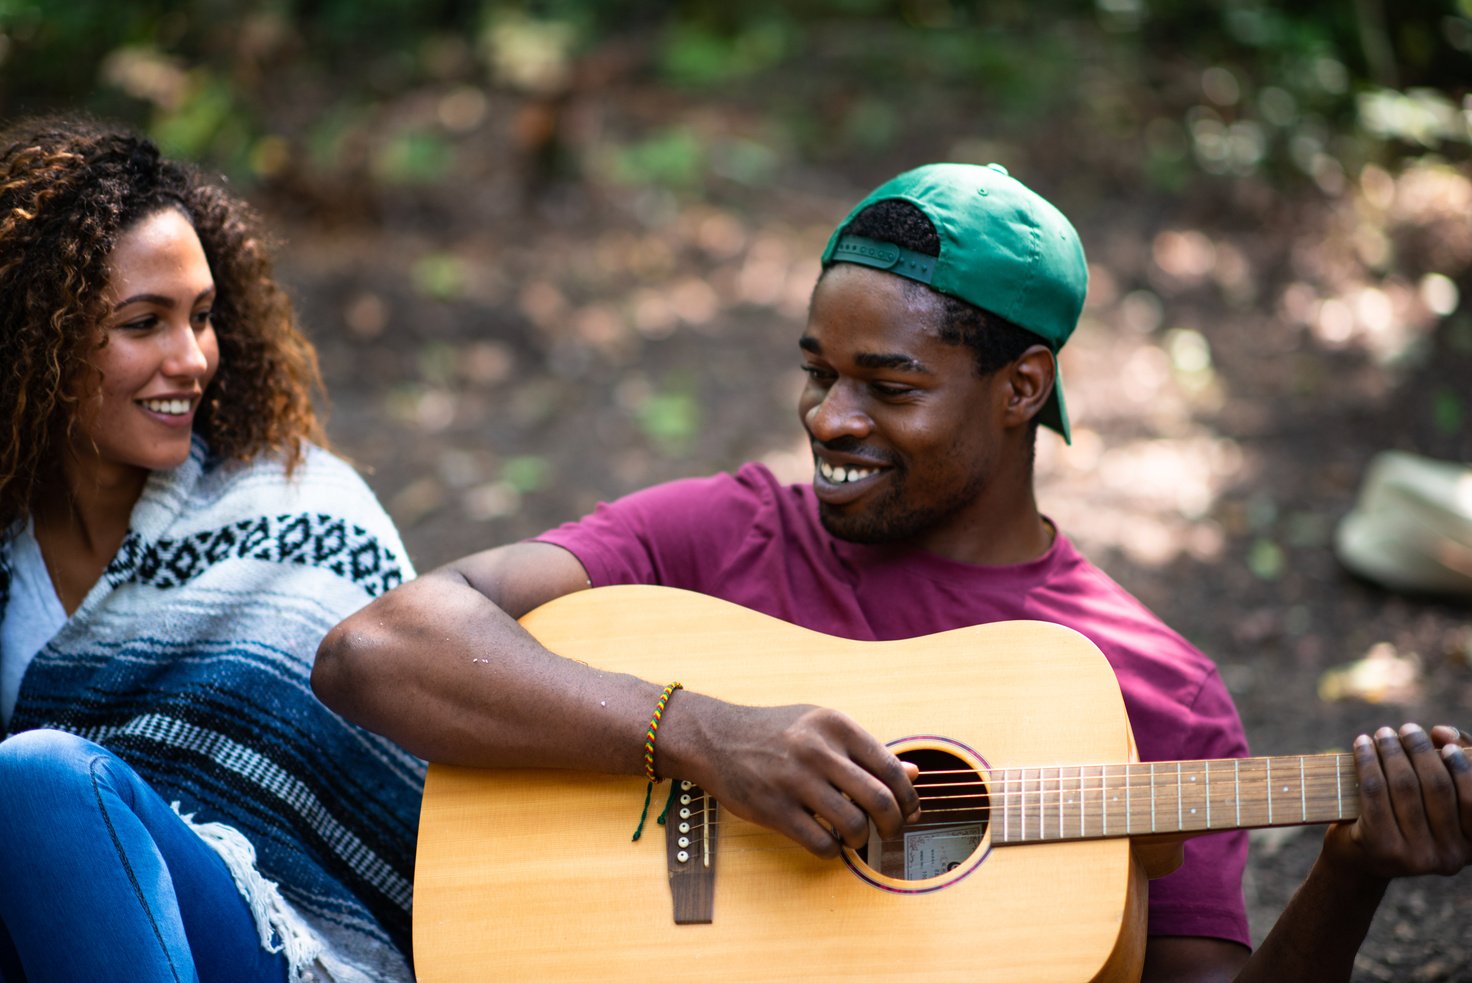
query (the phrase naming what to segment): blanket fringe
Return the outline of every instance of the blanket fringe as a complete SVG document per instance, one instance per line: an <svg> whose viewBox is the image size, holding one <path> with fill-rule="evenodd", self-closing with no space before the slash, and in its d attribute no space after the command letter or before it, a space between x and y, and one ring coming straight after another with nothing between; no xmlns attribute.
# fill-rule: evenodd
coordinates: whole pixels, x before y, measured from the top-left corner
<svg viewBox="0 0 1472 983"><path fill-rule="evenodd" d="M243 834L227 824L215 822L195 822L192 814L182 814L180 802L174 801L170 806L225 862L239 891L249 906L258 930L262 946L267 952L284 954L288 962L290 983L314 983L322 978L320 965L315 965L323 952L323 943L282 896L276 883L267 879L256 869L256 849Z"/></svg>

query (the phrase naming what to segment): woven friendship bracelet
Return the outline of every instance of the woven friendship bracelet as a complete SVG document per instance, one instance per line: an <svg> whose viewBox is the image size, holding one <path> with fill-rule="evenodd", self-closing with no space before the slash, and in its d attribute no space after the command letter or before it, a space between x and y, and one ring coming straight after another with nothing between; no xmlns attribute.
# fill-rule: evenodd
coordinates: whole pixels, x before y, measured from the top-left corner
<svg viewBox="0 0 1472 983"><path fill-rule="evenodd" d="M645 774L648 781L643 809L639 823L632 838L635 842L640 838L646 820L654 785L660 780L655 772L654 763L655 744L663 713L673 692L684 687L676 680L667 685L662 691L652 715L646 734L644 746L644 758ZM664 818L662 813L660 820L661 824Z"/></svg>
<svg viewBox="0 0 1472 983"><path fill-rule="evenodd" d="M646 735L644 746L644 756L645 774L650 783L657 783L659 779L656 774L654 766L655 742L664 711L672 694L676 690L683 688L681 683L677 681L669 684L662 691L652 715Z"/></svg>

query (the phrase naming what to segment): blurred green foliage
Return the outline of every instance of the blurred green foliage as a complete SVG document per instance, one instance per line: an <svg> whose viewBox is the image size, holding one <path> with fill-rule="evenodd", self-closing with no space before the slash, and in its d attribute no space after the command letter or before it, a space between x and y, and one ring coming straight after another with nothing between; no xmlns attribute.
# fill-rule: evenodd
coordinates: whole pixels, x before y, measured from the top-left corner
<svg viewBox="0 0 1472 983"><path fill-rule="evenodd" d="M1022 128L1050 125L1139 143L1141 175L1171 189L1201 174L1297 173L1322 182L1369 159L1431 152L1465 158L1472 139L1468 85L1472 77L1472 0L1284 0L1002 0L751 0L740 5L703 0L373 0L0 0L0 116L79 108L148 128L170 151L204 159L243 179L274 180L289 170L325 178L356 171L369 183L423 185L440 181L454 168L456 139L483 123L488 110L476 93L547 104L552 137L516 130L546 162L557 160L555 110L573 99L596 96L615 70L637 81L751 109L761 122L718 143L674 120L651 120L643 132L612 133L596 158L619 180L696 191L707 174L759 182L782 157L821 160L900 151L935 123L920 109L941 93L967 107L953 134L965 152L967 135L983 131L993 143ZM437 113L398 117L387 104L419 90L441 99Z"/></svg>

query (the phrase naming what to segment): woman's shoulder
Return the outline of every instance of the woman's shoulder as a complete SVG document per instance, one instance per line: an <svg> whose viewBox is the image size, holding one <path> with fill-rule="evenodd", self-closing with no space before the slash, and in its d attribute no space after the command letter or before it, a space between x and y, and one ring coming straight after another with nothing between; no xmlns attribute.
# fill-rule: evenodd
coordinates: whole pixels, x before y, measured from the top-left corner
<svg viewBox="0 0 1472 983"><path fill-rule="evenodd" d="M263 534L356 544L353 548L371 546L402 568L406 579L414 575L403 542L393 522L365 480L349 462L320 446L306 444L298 461L290 469L281 455L265 454L246 462L208 459L189 496L187 523L203 533L226 526L259 526Z"/></svg>
<svg viewBox="0 0 1472 983"><path fill-rule="evenodd" d="M371 498L371 491L358 471L344 459L318 445L304 441L298 459L290 464L283 453L272 451L262 453L247 461L224 459L205 453L196 490L197 495L216 497L250 490L257 495L268 494L273 487L284 498L312 495L315 489L356 489Z"/></svg>
<svg viewBox="0 0 1472 983"><path fill-rule="evenodd" d="M368 483L350 463L330 451L306 442L299 458L290 468L283 454L267 453L245 462L206 457L200 474L190 491L191 507L200 511L241 519L256 515L278 516L293 513L310 513L376 529L393 525Z"/></svg>

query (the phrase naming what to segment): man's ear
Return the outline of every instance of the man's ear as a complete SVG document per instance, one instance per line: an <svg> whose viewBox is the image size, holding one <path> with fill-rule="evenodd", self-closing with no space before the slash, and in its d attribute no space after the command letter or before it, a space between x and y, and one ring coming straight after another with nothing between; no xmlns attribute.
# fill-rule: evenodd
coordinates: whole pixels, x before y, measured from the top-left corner
<svg viewBox="0 0 1472 983"><path fill-rule="evenodd" d="M1035 345L1030 347L1003 371L1007 373L1009 388L1005 422L1010 426L1027 425L1041 409L1052 392L1056 375L1056 362L1054 354L1045 345Z"/></svg>

